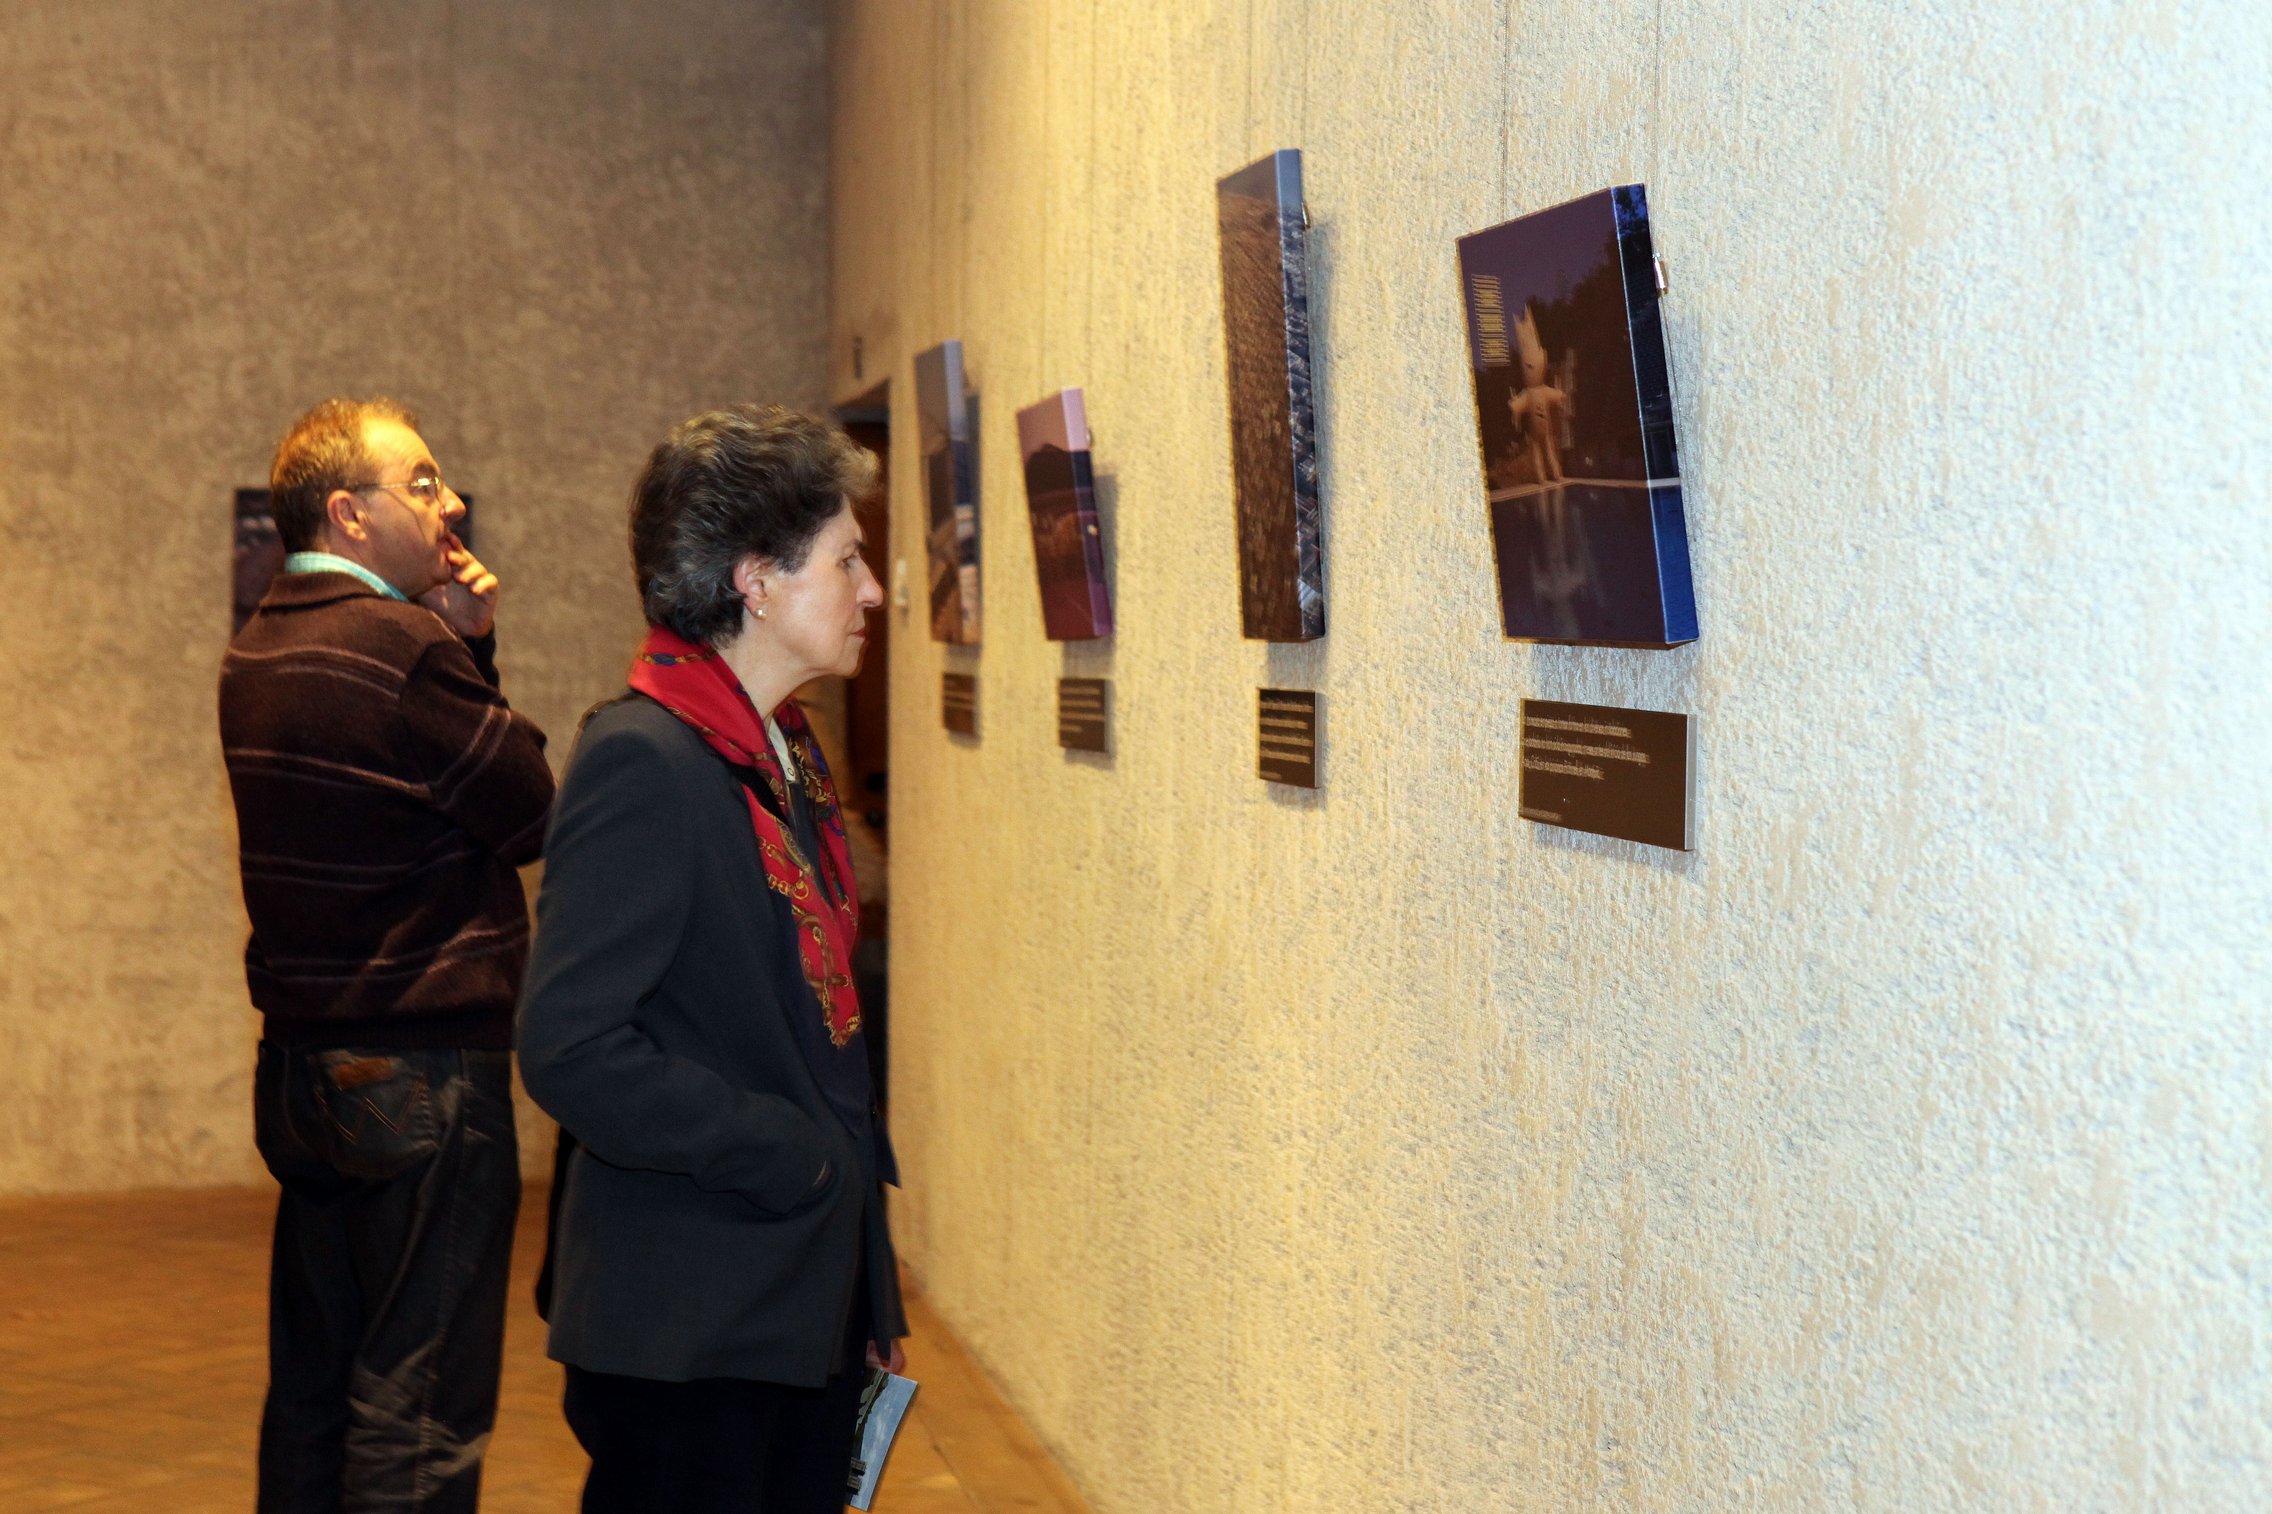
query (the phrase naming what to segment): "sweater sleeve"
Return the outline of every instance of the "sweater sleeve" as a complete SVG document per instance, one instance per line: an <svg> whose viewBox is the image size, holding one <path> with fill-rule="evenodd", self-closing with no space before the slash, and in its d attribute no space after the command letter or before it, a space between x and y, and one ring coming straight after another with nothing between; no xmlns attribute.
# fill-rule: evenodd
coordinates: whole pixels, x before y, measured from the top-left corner
<svg viewBox="0 0 2272 1514"><path fill-rule="evenodd" d="M734 1086L710 1069L659 1046L639 1024L640 1005L664 983L695 901L687 861L690 844L676 797L684 781L649 735L632 729L587 727L566 780L550 833L534 949L521 1001L518 1044L524 1083L533 1098L596 1157L618 1167L686 1175L703 1188L738 1193L765 1211L783 1213L826 1188L829 1150L812 1119L787 1099Z"/></svg>
<svg viewBox="0 0 2272 1514"><path fill-rule="evenodd" d="M511 709L499 691L483 676L468 645L452 635L430 644L412 670L401 696L409 765L427 786L430 802L507 863L519 866L538 859L555 787L540 728Z"/></svg>
<svg viewBox="0 0 2272 1514"><path fill-rule="evenodd" d="M461 638L469 653L481 678L493 689L501 689L501 681L495 662L496 635L493 629L479 636Z"/></svg>

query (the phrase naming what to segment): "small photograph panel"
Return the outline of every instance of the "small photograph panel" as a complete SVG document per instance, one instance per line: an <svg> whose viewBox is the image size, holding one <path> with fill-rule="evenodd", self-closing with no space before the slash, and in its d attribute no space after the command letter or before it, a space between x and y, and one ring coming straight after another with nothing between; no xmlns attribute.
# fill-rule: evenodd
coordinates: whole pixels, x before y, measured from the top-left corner
<svg viewBox="0 0 2272 1514"><path fill-rule="evenodd" d="M1243 635L1249 639L1280 642L1307 641L1324 634L1324 609L1304 201L1299 150L1281 150L1217 182L1229 403Z"/></svg>
<svg viewBox="0 0 2272 1514"><path fill-rule="evenodd" d="M960 341L950 340L916 355L915 366L919 443L928 516L929 613L932 639L953 644L978 644L981 630L978 523L974 435Z"/></svg>
<svg viewBox="0 0 2272 1514"><path fill-rule="evenodd" d="M1662 648L1695 638L1696 622L1645 193L1636 185L1601 192L1461 238L1459 247L1482 467L1506 634L1510 639Z"/></svg>
<svg viewBox="0 0 2272 1514"><path fill-rule="evenodd" d="M1097 639L1112 634L1113 623L1082 390L1071 387L1016 413L1046 637L1058 641Z"/></svg>

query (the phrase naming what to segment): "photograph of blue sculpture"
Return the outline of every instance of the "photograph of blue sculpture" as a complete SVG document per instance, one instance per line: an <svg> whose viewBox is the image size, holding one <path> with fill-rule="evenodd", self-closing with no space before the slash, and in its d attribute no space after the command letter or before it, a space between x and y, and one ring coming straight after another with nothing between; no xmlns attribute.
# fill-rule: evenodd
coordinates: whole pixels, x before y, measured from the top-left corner
<svg viewBox="0 0 2272 1514"><path fill-rule="evenodd" d="M1283 149L1218 181L1218 193L1230 418L1243 634L1248 639L1282 642L1314 640L1325 628L1309 315L1306 231L1300 152Z"/></svg>
<svg viewBox="0 0 2272 1514"><path fill-rule="evenodd" d="M1654 256L1643 186L1631 185L1600 192L1463 237L1458 243L1484 477L1506 637L1526 641L1661 648L1692 641L1698 636Z"/></svg>
<svg viewBox="0 0 2272 1514"><path fill-rule="evenodd" d="M1095 639L1111 635L1113 623L1082 390L1069 387L1016 414L1046 638L1059 641Z"/></svg>
<svg viewBox="0 0 2272 1514"><path fill-rule="evenodd" d="M961 342L950 340L916 355L915 366L919 441L928 511L929 610L932 639L955 644L977 644L981 638L978 519L972 402L966 391Z"/></svg>

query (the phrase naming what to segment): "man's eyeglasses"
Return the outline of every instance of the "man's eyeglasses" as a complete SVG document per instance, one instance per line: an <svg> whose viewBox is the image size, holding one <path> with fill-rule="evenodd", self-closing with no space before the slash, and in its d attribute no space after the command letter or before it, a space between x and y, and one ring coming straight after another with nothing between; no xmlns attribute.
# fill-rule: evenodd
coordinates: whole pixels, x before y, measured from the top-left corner
<svg viewBox="0 0 2272 1514"><path fill-rule="evenodd" d="M422 474L402 483L372 483L357 487L353 492L363 492L371 490L401 491L425 506L439 506L447 487L438 473Z"/></svg>

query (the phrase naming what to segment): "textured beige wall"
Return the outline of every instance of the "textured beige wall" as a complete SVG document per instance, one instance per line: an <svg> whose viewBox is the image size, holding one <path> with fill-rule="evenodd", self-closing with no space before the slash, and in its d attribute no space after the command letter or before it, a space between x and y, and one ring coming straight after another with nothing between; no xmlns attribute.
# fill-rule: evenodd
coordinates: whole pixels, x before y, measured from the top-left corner
<svg viewBox="0 0 2272 1514"><path fill-rule="evenodd" d="M895 1079L903 1246L933 1295L1103 1510L2234 1510L2272 1505L2272 1018L2267 1013L2272 423L2262 236L2272 217L2272 10L2253 3L1431 4L842 0L837 68L834 392L893 378L899 550L919 552L909 357L957 335L981 393L987 645L974 656L895 636ZM1705 639L1672 654L1525 647L1498 638L1451 240L1509 216L1631 178L1648 182L1662 255ZM1238 639L1212 180L1277 146L1306 149L1321 369L1330 634L1306 649ZM1688 709L1701 720L1701 848L1687 857L1565 835L1517 819L1511 762L1522 695ZM1062 384L1084 385L1115 518L1119 636L1109 649L1061 649L1042 640L1011 411ZM1324 691L1327 788L1313 799L1253 778L1253 690L1268 681ZM1119 751L1102 763L1054 748L1052 680L1069 671L1114 679ZM980 673L983 738L950 740L937 723L941 667Z"/></svg>
<svg viewBox="0 0 2272 1514"><path fill-rule="evenodd" d="M617 683L638 625L622 544L622 501L638 461L671 421L722 399L821 397L826 278L825 16L818 0L750 5L731 0L200 0L15 0L0 17L0 1192L198 1183L253 1175L248 1103L254 1019L244 1005L233 827L213 729L213 679L228 630L230 489L263 482L272 443L298 409L329 391L390 392L413 404L452 480L479 498L481 552L505 580L500 649L509 694L566 748L577 713Z"/></svg>

